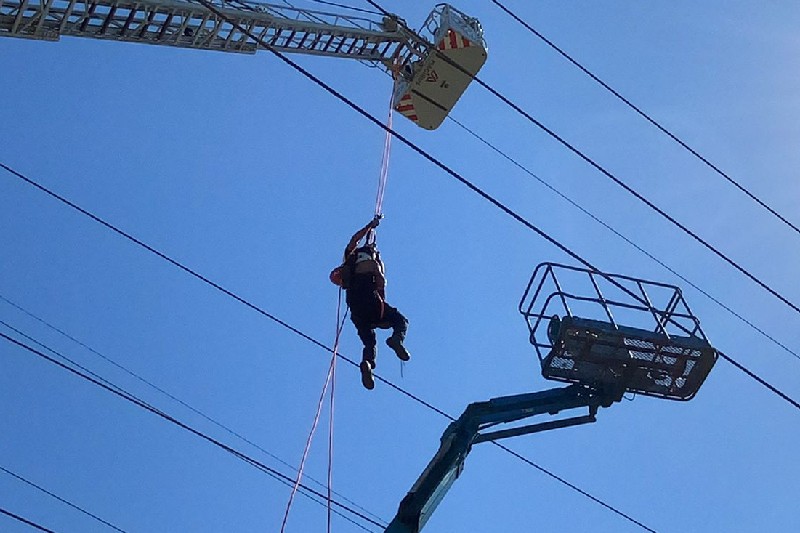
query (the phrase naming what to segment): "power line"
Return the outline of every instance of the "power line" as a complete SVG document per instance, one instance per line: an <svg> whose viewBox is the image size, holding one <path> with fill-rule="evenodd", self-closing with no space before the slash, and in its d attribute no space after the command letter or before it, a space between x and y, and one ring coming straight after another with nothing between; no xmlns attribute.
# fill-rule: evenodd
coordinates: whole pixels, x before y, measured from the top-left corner
<svg viewBox="0 0 800 533"><path fill-rule="evenodd" d="M205 0L195 0L219 16L232 24L236 29L252 38L280 59L378 126L388 131L402 142L513 218L535 232L570 256L592 269L602 273L587 261L461 176L444 164L394 130L385 126L362 108L296 63L290 60L257 37L251 32L227 17ZM38 188L122 235L189 273L280 324L324 349L331 350L312 338L211 281L203 277L133 237L119 230L83 209L23 176L4 164L0 164L5 169ZM547 128L483 82L475 78L479 83L524 114L536 124L588 162L613 179L613 176ZM727 360L787 401L800 408L799 404L755 374L723 353L718 352ZM451 419L449 415L383 379L377 378L404 394ZM352 365L356 365L354 361L342 357ZM623 515L638 525L635 520ZM775 293L788 304L792 304ZM368 0L372 4L381 7Z"/></svg>
<svg viewBox="0 0 800 533"><path fill-rule="evenodd" d="M125 531L107 521L84 509L66 500L16 473L9 470L2 466L0 466L0 470L13 477L29 485L59 501L75 509L101 523L113 529L122 533L125 533Z"/></svg>
<svg viewBox="0 0 800 533"><path fill-rule="evenodd" d="M67 199L0 162L0 167L25 182L64 204L86 216L110 230L125 238L157 256L195 278L210 286L265 317L326 351L331 352L332 348L317 340L281 319L183 264L117 227L102 219ZM445 417L451 418L448 414L417 396L401 388L376 374L377 379L416 402ZM358 363L340 353L336 355L352 366L358 369Z"/></svg>
<svg viewBox="0 0 800 533"><path fill-rule="evenodd" d="M684 232L765 290L800 314L800 308L781 294L751 273L676 219L667 213L612 173L599 164L527 112L518 105L478 77L469 73L461 66L440 52L427 41L423 41L426 46L441 59L470 77L492 94L580 158ZM372 0L365 0L388 16L388 11ZM195 0L209 7L205 0ZM274 54L281 54L275 50L269 50ZM284 61L289 60L283 57Z"/></svg>
<svg viewBox="0 0 800 533"><path fill-rule="evenodd" d="M543 185L557 195L623 240L627 243L702 294L732 315L794 357L800 360L800 355L721 301L675 270L601 219L569 197L547 181L539 176L465 125L453 117L447 116L451 121L468 133Z"/></svg>
<svg viewBox="0 0 800 533"><path fill-rule="evenodd" d="M764 202L701 154L638 107L585 67L503 4L496 0L490 0L497 6L588 76L633 110L651 124L685 149L711 169L730 183L793 230L800 235L800 229L771 207Z"/></svg>
<svg viewBox="0 0 800 533"><path fill-rule="evenodd" d="M254 458L183 422L119 387L109 383L105 380L94 377L88 373L72 367L0 331L0 337L17 346L65 370L137 406L150 412L200 438L222 449L237 458L264 472L293 484L293 479L270 467ZM341 509L375 526L382 527L387 526L332 498L331 502ZM300 482L299 486L308 492L320 498L327 499L326 495ZM349 520L366 531L370 530L336 510L337 514ZM49 348L51 352L68 361L70 360L58 352Z"/></svg>
<svg viewBox="0 0 800 533"><path fill-rule="evenodd" d="M15 176L68 206L89 217L117 234L122 236L177 267L250 308L328 352L333 352L332 348L328 347L319 341L232 292L143 242L70 201L0 162L0 166ZM396 391L451 421L455 421L455 417L436 407L430 403L398 386L377 374L374 377ZM356 363L339 352L337 356L356 367ZM628 516L620 511L614 511L623 516ZM639 523L632 518L627 518L634 523ZM394 136L400 135L390 130ZM562 479L552 475L554 479L560 480ZM538 467L541 471L545 471L543 467ZM572 484L566 484L571 488Z"/></svg>
<svg viewBox="0 0 800 533"><path fill-rule="evenodd" d="M81 370L86 374L101 382L108 387L117 391L121 394L126 395L133 396L133 395L82 365L51 348L2 320L0 320L0 325L2 325L26 339L30 341L76 368ZM288 476L284 477L280 477L269 471L263 472L288 486L293 486L291 483L287 482ZM320 501L316 500L308 494L303 493L306 497L322 505ZM351 520L347 517L343 516L344 519Z"/></svg>
<svg viewBox="0 0 800 533"><path fill-rule="evenodd" d="M359 12L375 15L381 13L376 13L376 12L360 8L339 3L322 0L309 0L315 3L331 6L337 7L354 11Z"/></svg>
<svg viewBox="0 0 800 533"><path fill-rule="evenodd" d="M592 270L596 271L629 295L646 305L640 297L621 285L581 256L475 185L461 175L395 130L387 126L360 106L307 70L272 47L261 38L228 17L206 0L194 0L234 26L239 31L253 39L283 62L309 79L381 129L390 133L401 142L511 217L555 246L569 256ZM724 358L785 400L800 409L800 404L722 352L717 352ZM541 124L506 98L483 82L479 83L527 116L537 124ZM562 140L563 143L612 178L616 178L586 156ZM35 183L1 163L0 165L30 183ZM778 294L778 296L800 313L800 309ZM389 13L371 0L367 0L370 4L384 12ZM52 195L58 197L37 183L36 186ZM352 366L356 364L352 361L348 360ZM551 132L558 139L562 138ZM679 327L684 328L679 324L675 324Z"/></svg>
<svg viewBox="0 0 800 533"><path fill-rule="evenodd" d="M4 515L8 516L14 519L38 530L49 533L55 533L54 531L32 521L11 512L5 509L0 507L0 513Z"/></svg>
<svg viewBox="0 0 800 533"><path fill-rule="evenodd" d="M0 324L11 330L30 341L88 375L101 382L106 386L117 391L123 395L134 397L134 396L120 387L102 377L59 352L51 348L0 319ZM295 484L286 480L290 477L276 474L277 471L264 471L267 475L292 488ZM343 499L363 512L372 516L379 521L383 521L383 519L348 500L344 497ZM360 524L356 523L352 519L338 511L333 510L343 518L363 528ZM326 505L321 501L316 499L309 494L301 491L303 495L321 505ZM293 469L295 468L279 459L278 460ZM300 487L306 490L306 486L301 484ZM315 492L317 496L321 493ZM269 452L265 452L269 455L272 456ZM260 447L256 446L259 449L263 451ZM315 482L319 485L323 484Z"/></svg>
<svg viewBox="0 0 800 533"><path fill-rule="evenodd" d="M396 131L386 126L371 114L323 81L267 44L265 41L225 15L206 0L195 0L242 33L253 39L278 58L379 127L390 133L414 151L450 175L513 218L530 229L574 259L602 275L614 284L614 281L596 267L481 189ZM280 324L317 345L329 351L328 347L240 297L126 233L10 168L0 162L0 166L16 176L95 220L103 225L145 248L185 271ZM719 352L721 356L730 362L776 394L799 409L800 404L725 354ZM378 379L400 392L452 420L450 416L421 399L378 376ZM565 145L600 168L596 163L566 143ZM638 296L620 285L620 288L638 300ZM355 362L341 355L339 356L355 367ZM485 86L496 94L501 95L481 82ZM367 1L379 8L373 1Z"/></svg>
<svg viewBox="0 0 800 533"><path fill-rule="evenodd" d="M495 441L490 441L495 445L501 449L517 458L546 475L563 484L598 504L628 520L643 529L652 533L658 533L644 524L623 513L617 509L607 504L603 501L550 471L534 463L527 458L516 452L505 445Z"/></svg>
<svg viewBox="0 0 800 533"><path fill-rule="evenodd" d="M0 299L30 317L94 354L160 393L244 442L252 446L283 465L296 471L295 467L251 440L211 417L163 389L98 351L71 335L41 318L0 294ZM337 491L331 491L342 500L357 508L361 511L379 520L384 521L381 517L372 513ZM48 348L19 330L0 320L0 324L5 326L35 343L39 344L44 350ZM309 479L319 486L324 487L325 485L307 474L305 477ZM69 361L77 366L77 362Z"/></svg>
<svg viewBox="0 0 800 533"><path fill-rule="evenodd" d="M800 355L746 318L681 274L592 213L542 178L536 174L457 119L452 114L448 114L446 118L454 123L463 130L500 155L579 210L606 228L624 241L699 292L733 316L764 337L794 357L800 360Z"/></svg>

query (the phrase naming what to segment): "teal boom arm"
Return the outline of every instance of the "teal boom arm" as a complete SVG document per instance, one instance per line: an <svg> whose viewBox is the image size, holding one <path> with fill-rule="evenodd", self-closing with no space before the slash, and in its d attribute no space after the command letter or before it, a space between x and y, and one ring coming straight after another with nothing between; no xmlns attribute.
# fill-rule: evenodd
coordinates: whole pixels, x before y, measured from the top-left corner
<svg viewBox="0 0 800 533"><path fill-rule="evenodd" d="M463 469L465 460L473 444L548 430L594 422L596 413L600 406L607 407L621 398L621 394L606 395L592 389L577 384L566 387L518 395L502 397L470 404L459 418L450 424L441 437L441 443L438 451L401 502L397 514L387 528L384 533L419 533ZM540 414L554 415L564 410L588 407L588 415L481 433L487 427L521 420Z"/></svg>

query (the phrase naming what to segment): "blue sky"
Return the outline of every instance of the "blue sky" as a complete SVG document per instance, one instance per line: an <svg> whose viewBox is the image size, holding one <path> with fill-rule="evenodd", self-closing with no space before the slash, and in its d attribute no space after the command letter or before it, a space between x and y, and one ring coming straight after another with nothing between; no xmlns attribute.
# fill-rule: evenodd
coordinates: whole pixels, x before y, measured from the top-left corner
<svg viewBox="0 0 800 533"><path fill-rule="evenodd" d="M66 38L57 43L0 39L1 161L325 344L333 344L337 294L327 277L352 233L372 217L384 132L267 53L248 56ZM330 354L3 171L0 181L0 294L258 445L256 449L0 299L0 319L186 423L288 475L299 461L329 362ZM797 225L800 79L798 71L800 7L788 2L508 2L509 8ZM471 402L559 386L544 380L517 306L531 271L541 261L569 262L568 257L401 144L395 141L379 239L388 274L388 300L408 317L411 361L403 371L388 349L379 350L378 374L455 417ZM685 404L640 397L600 411L597 424L508 440L515 451L659 532L798 531L795 501L800 473L793 446L800 434L797 409L721 360L695 399ZM127 531L278 531L290 490L285 485L180 429L4 341L0 345L0 464ZM465 0L455 6L482 20L490 50L481 78L790 300L800 302L797 274L800 237L631 111L486 0ZM452 116L795 352L800 351L797 315L476 85L458 103ZM800 362L490 150L451 121L429 133L398 117L397 130L601 269L680 285L713 344L795 399L800 398ZM340 361L336 387L334 489L387 522L400 501L435 451L448 420L381 383L370 393L361 387L356 370ZM465 470L424 531L642 531L638 527L491 445L481 444L469 456ZM291 57L382 120L386 113L391 80L379 71L348 60ZM105 531L110 529L0 471L0 505L56 531ZM293 507L287 532L325 531L325 508L300 496ZM305 472L318 481L326 477L325 423L321 425ZM381 4L417 27L434 5L386 1ZM348 322L340 351L357 360L360 343ZM0 516L2 531L28 531L27 526ZM363 531L334 517L335 532Z"/></svg>

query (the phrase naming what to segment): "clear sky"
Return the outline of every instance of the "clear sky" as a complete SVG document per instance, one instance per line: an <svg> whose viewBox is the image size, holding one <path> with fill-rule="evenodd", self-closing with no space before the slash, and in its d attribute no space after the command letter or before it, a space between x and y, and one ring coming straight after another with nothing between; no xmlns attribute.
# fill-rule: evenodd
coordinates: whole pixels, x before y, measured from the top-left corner
<svg viewBox="0 0 800 533"><path fill-rule="evenodd" d="M69 38L56 43L0 38L0 161L327 345L332 345L338 292L327 279L351 233L371 218L385 133L265 51L251 56ZM301 457L331 354L4 171L0 173L0 320L190 425L291 477ZM794 223L799 225L800 7L794 2L575 2L507 0L509 8ZM575 262L399 142L394 143L379 242L388 269L388 300L411 320L407 345L413 357L404 370L379 338L378 374L454 417L473 401L561 386L544 380L517 305L530 274L541 261ZM724 361L719 361L695 399L687 403L639 397L600 411L597 423L507 441L516 452L660 533L798 531L800 411ZM207 442L3 340L0 344L0 465L129 532L278 532L290 488ZM800 237L589 79L487 0L463 0L455 6L481 19L490 50L481 78L794 303L800 303ZM457 105L452 116L792 350L800 353L799 316L478 86L472 86ZM800 361L638 251L450 121L430 133L397 116L396 130L605 271L679 284L713 344L795 399L800 399ZM334 489L386 523L437 447L447 419L380 382L372 392L362 389L356 369L340 361L336 383ZM643 529L492 445L480 444L425 532L635 532ZM61 533L111 529L0 470L0 506ZM392 80L358 62L293 55L293 59L381 119L386 115ZM301 496L294 502L287 532L324 532L326 508ZM327 421L322 421L305 471L309 477L325 480ZM418 28L434 4L385 0L382 4ZM119 364L250 441L244 441L115 366ZM342 337L341 353L358 360L361 346L349 322ZM14 307L9 300L102 354L106 360ZM0 515L0 531L24 532L30 528ZM334 532L364 531L335 516ZM0 332L22 338L2 323Z"/></svg>

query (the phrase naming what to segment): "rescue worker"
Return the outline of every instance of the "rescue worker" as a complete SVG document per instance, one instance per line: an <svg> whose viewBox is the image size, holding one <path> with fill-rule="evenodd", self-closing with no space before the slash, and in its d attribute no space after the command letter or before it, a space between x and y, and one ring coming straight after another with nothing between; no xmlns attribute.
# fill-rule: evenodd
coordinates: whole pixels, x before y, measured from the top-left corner
<svg viewBox="0 0 800 533"><path fill-rule="evenodd" d="M385 302L385 275L384 266L374 242L367 236L380 224L380 216L376 216L373 220L354 234L345 248L343 265L340 267L343 280L342 286L346 289L346 301L350 309L351 319L364 346L360 366L362 384L369 390L374 388L373 370L376 366L376 339L375 328L392 329L393 333L386 339L386 343L402 361L408 361L411 356L403 344L407 328L407 319L395 308ZM359 242L366 238L365 245L358 247Z"/></svg>

